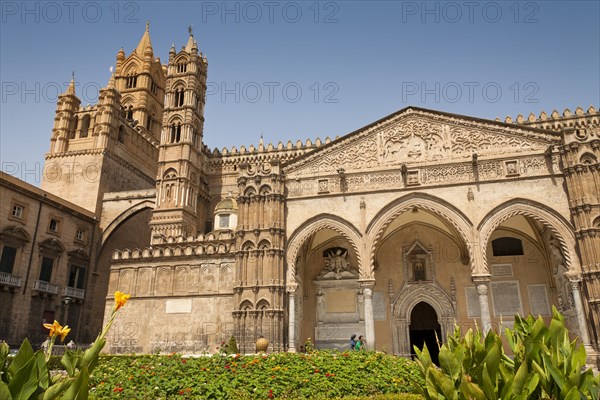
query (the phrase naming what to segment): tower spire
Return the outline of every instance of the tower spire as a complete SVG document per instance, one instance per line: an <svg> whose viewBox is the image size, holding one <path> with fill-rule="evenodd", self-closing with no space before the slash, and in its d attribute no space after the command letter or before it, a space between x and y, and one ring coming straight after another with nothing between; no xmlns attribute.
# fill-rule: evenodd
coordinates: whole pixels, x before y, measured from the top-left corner
<svg viewBox="0 0 600 400"><path fill-rule="evenodd" d="M73 69L72 74L72 78L68 87L66 91L64 92L66 93L64 94L76 96L75 89L75 72Z"/></svg>
<svg viewBox="0 0 600 400"><path fill-rule="evenodd" d="M153 48L152 50L152 44L150 39L149 28L150 23L148 20L146 23L146 29L135 51L135 52L141 59L142 57L143 59L145 50L149 47L152 52Z"/></svg>

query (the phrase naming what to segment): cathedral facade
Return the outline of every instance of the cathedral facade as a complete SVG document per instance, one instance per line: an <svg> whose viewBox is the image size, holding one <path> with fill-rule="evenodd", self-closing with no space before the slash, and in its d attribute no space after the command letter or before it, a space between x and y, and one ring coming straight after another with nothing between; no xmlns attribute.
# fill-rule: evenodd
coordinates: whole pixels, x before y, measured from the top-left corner
<svg viewBox="0 0 600 400"><path fill-rule="evenodd" d="M80 321L81 337L93 336L112 309L112 292L120 290L133 296L111 329L106 349L112 353L179 352L193 354L218 352L220 344L234 334L241 352L253 352L257 338L266 337L270 351L298 351L308 338L319 348L345 348L351 334L364 334L369 348L410 356L412 345L431 344L451 331L455 325L501 331L516 314L550 317L553 305L564 314L572 333L585 345L591 362L598 356L600 334L600 113L594 108L493 121L413 107L406 108L334 140L279 143L210 151L202 142L208 59L200 52L192 33L179 51L172 47L165 65L154 55L148 27L136 49L127 56L121 48L116 57L116 67L96 106L81 107L73 85L59 98L46 169L42 189L82 208L98 218L90 255L95 265L86 278L88 291L95 293Z"/></svg>

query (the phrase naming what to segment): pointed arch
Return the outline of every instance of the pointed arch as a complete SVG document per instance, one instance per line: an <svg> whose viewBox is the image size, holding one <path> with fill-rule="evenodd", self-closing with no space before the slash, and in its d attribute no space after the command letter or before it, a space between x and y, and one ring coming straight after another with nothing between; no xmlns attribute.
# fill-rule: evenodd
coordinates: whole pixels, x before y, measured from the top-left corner
<svg viewBox="0 0 600 400"><path fill-rule="evenodd" d="M581 274L581 267L577 255L575 254L576 242L574 235L574 227L561 215L553 209L535 201L521 198L515 198L499 205L489 212L481 221L478 226L480 237L481 248L485 251L489 240L492 234L499 225L513 216L520 215L530 218L541 223L550 229L559 242L564 256L567 269ZM487 257L484 258L483 272L488 273Z"/></svg>
<svg viewBox="0 0 600 400"><path fill-rule="evenodd" d="M472 268L474 263L470 238L473 227L472 223L466 215L453 205L438 197L421 193L412 193L405 196L398 198L387 205L372 219L367 228L367 237L370 244L370 249L369 260L371 277L374 273L375 257L383 239L385 231L396 218L408 210L421 209L432 213L442 220L455 235L461 239L460 243L464 258L469 261Z"/></svg>
<svg viewBox="0 0 600 400"><path fill-rule="evenodd" d="M360 250L360 245L362 242L362 236L357 228L350 223L337 216L330 214L320 214L307 221L295 230L290 236L286 252L286 261L287 265L286 280L286 284L298 283L296 277L298 273L296 263L302 245L314 234L323 229L330 229L338 233L343 237L347 239L355 253L357 258L360 275L363 276L362 252Z"/></svg>

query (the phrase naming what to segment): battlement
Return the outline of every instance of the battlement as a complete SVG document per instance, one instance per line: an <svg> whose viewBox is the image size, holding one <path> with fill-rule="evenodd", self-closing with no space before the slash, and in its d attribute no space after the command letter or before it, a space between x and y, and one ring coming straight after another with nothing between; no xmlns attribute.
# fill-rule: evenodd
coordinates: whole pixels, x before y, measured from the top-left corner
<svg viewBox="0 0 600 400"><path fill-rule="evenodd" d="M576 127L593 123L598 123L600 119L600 112L592 105L585 111L579 105L573 113L569 108L565 108L561 116L557 110L554 110L549 114L543 110L537 118L532 112L526 119L522 114L518 114L514 120L510 115L504 119L504 123L526 125L549 130L560 130L569 127ZM494 121L501 122L501 120L498 116Z"/></svg>
<svg viewBox="0 0 600 400"><path fill-rule="evenodd" d="M113 250L112 261L120 261L132 259L169 257L210 255L221 254L234 254L235 238L232 230L222 230L194 236L184 237L183 236L173 237L165 237L159 236L153 238L153 245L142 249L129 249Z"/></svg>

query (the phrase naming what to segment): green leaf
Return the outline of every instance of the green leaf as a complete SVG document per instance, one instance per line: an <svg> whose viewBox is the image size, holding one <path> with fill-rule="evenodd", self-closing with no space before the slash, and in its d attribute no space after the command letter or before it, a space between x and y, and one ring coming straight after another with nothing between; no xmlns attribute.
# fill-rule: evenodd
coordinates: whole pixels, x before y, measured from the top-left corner
<svg viewBox="0 0 600 400"><path fill-rule="evenodd" d="M565 386L565 380L564 378L558 369L553 365L552 361L548 355L546 354L542 354L542 356L546 368L561 391L562 391Z"/></svg>
<svg viewBox="0 0 600 400"><path fill-rule="evenodd" d="M44 353L40 351L35 354L37 373L38 377L38 384L43 390L47 389L50 383L50 376L47 365Z"/></svg>
<svg viewBox="0 0 600 400"><path fill-rule="evenodd" d="M8 387L4 382L0 381L0 399L7 400L12 400L12 396L10 391Z"/></svg>
<svg viewBox="0 0 600 400"><path fill-rule="evenodd" d="M488 372L488 369L484 366L483 370L482 371L482 381L481 385L483 388L483 390L486 395L488 399L493 399L498 397L496 393L496 389L495 378L493 382Z"/></svg>
<svg viewBox="0 0 600 400"><path fill-rule="evenodd" d="M69 377L73 377L75 374L77 364L82 356L79 350L77 353L67 350L61 359L61 363L65 368L67 372Z"/></svg>
<svg viewBox="0 0 600 400"><path fill-rule="evenodd" d="M468 399L479 400L486 400L486 396L480 388L476 384L469 382L466 376L464 376L460 384L459 389L463 396Z"/></svg>
<svg viewBox="0 0 600 400"><path fill-rule="evenodd" d="M512 394L517 395L521 393L525 385L528 372L527 364L523 362L519 367L513 381L512 388Z"/></svg>
<svg viewBox="0 0 600 400"><path fill-rule="evenodd" d="M12 361L8 369L9 375L14 376L17 372L19 370L25 365L32 359L34 358L34 351L27 338L22 343L20 348Z"/></svg>
<svg viewBox="0 0 600 400"><path fill-rule="evenodd" d="M56 383L47 389L44 394L42 400L51 400L55 399L59 396L74 382L75 378L68 378Z"/></svg>
<svg viewBox="0 0 600 400"><path fill-rule="evenodd" d="M62 400L87 400L88 396L89 376L89 372L86 366L83 366L79 371L75 379L65 393Z"/></svg>
<svg viewBox="0 0 600 400"><path fill-rule="evenodd" d="M28 362L19 369L13 376L8 384L8 388L12 396L13 400L28 400L31 395L38 389L38 381L36 361L35 357L31 357Z"/></svg>
<svg viewBox="0 0 600 400"><path fill-rule="evenodd" d="M562 398L565 400L579 400L580 398L579 390L575 387L572 387L566 395L566 396Z"/></svg>
<svg viewBox="0 0 600 400"><path fill-rule="evenodd" d="M457 350L458 356L456 356L449 351L444 345L440 350L439 354L439 358L440 366L445 374L449 376L453 383L458 381L461 374L461 366L462 358L460 350Z"/></svg>
<svg viewBox="0 0 600 400"><path fill-rule="evenodd" d="M456 390L452 381L445 375L439 370L434 368L430 368L428 372L429 377L434 383L436 388L440 394L443 394L443 397L448 400L455 400L458 398L458 394Z"/></svg>
<svg viewBox="0 0 600 400"><path fill-rule="evenodd" d="M91 373L96 366L98 362L98 355L106 343L106 339L102 338L103 339L97 338L90 348L85 351L81 359L81 364L80 369L84 367Z"/></svg>

